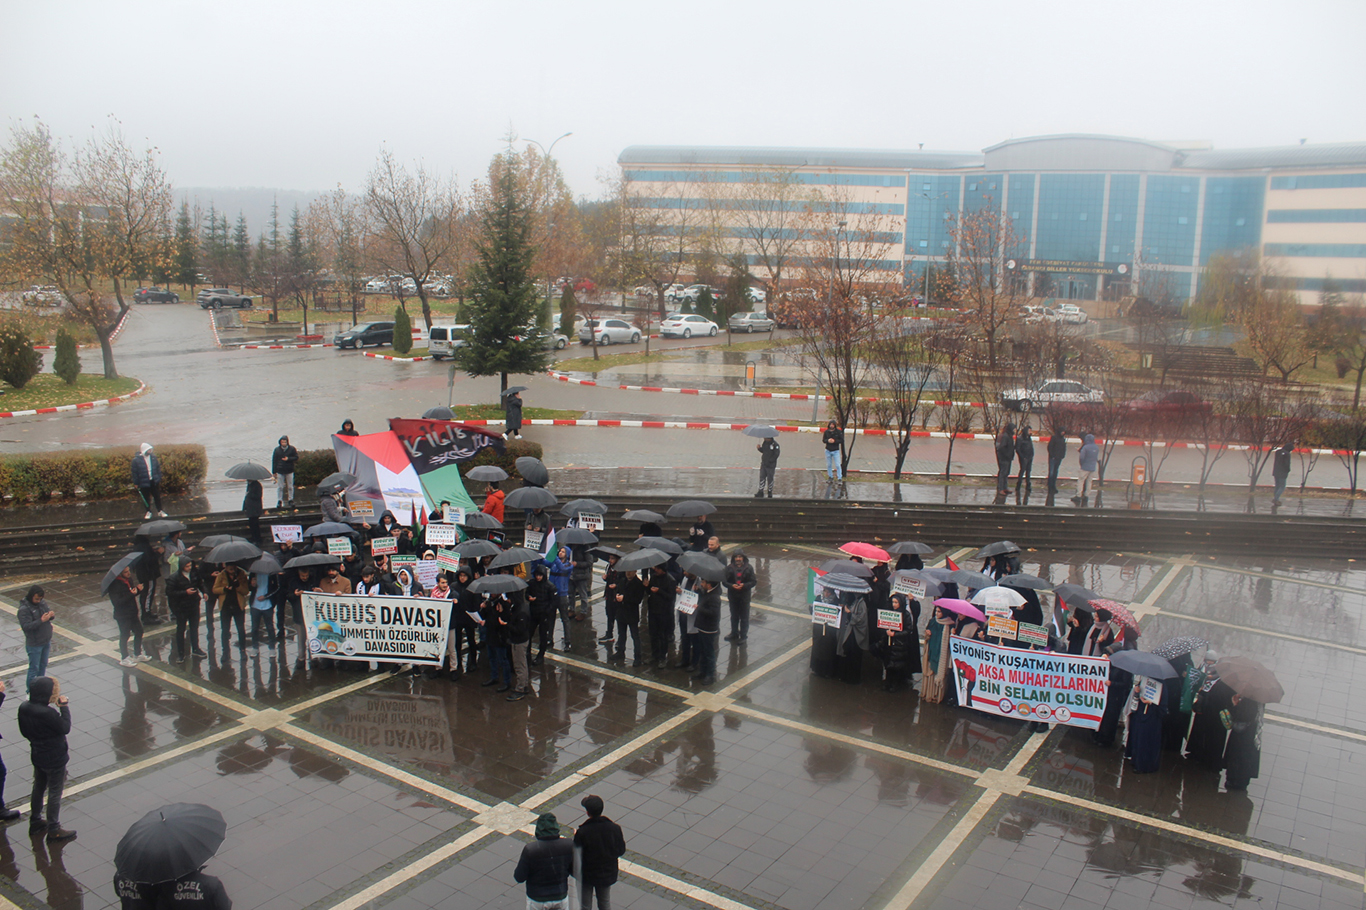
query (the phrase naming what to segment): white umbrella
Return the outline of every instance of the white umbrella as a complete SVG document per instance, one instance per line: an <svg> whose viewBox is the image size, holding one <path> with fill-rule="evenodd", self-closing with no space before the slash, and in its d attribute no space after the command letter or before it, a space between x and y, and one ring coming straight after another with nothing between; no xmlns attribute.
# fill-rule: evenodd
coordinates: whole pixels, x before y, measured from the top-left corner
<svg viewBox="0 0 1366 910"><path fill-rule="evenodd" d="M1026 599L1019 593L1009 588L998 586L992 586L980 589L971 597L970 602L979 606L994 608L1014 608L1026 604Z"/></svg>

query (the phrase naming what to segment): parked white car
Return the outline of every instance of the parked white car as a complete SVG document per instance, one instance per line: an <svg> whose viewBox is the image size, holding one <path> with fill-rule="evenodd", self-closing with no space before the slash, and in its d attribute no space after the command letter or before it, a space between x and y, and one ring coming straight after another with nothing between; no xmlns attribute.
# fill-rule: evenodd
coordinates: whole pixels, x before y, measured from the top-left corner
<svg viewBox="0 0 1366 910"><path fill-rule="evenodd" d="M1060 405L1074 405L1101 404L1104 399L1103 392L1088 387L1079 382L1070 380L1048 380L1039 384L1034 388L1018 388L1001 392L1001 404L1008 409L1028 412L1036 408Z"/></svg>
<svg viewBox="0 0 1366 910"><path fill-rule="evenodd" d="M1057 316L1064 324L1083 324L1088 321L1088 317L1085 311L1078 306L1071 304L1061 304L1056 309Z"/></svg>
<svg viewBox="0 0 1366 910"><path fill-rule="evenodd" d="M669 315L660 325L661 334L665 337L675 337L690 338L695 335L716 336L719 329L716 323L700 315L675 313Z"/></svg>
<svg viewBox="0 0 1366 910"><path fill-rule="evenodd" d="M641 330L636 326L621 319L610 318L606 319L585 321L579 335L580 342L584 344L593 344L595 335L597 344L602 345L617 343L632 343L639 342L642 336Z"/></svg>

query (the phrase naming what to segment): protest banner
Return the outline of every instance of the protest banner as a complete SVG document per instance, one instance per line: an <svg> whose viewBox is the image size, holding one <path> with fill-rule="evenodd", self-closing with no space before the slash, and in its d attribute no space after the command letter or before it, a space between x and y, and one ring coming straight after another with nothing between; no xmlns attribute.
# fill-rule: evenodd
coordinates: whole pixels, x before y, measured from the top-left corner
<svg viewBox="0 0 1366 910"><path fill-rule="evenodd" d="M823 624L828 627L838 629L840 626L842 611L839 605L826 603L817 601L812 603L812 624Z"/></svg>
<svg viewBox="0 0 1366 910"><path fill-rule="evenodd" d="M923 580L903 575L896 577L892 587L892 593L900 593L916 600L923 600L926 595L926 587Z"/></svg>
<svg viewBox="0 0 1366 910"><path fill-rule="evenodd" d="M1013 615L1010 607L1003 604L988 604L983 607L983 611L987 617L991 618L995 617L1000 618L1009 618Z"/></svg>
<svg viewBox="0 0 1366 910"><path fill-rule="evenodd" d="M386 555L392 555L397 553L397 539L391 536L389 537L376 537L371 542L371 552L373 556Z"/></svg>
<svg viewBox="0 0 1366 910"><path fill-rule="evenodd" d="M699 600L699 596L697 592L692 590L686 590L679 593L677 601L677 609L682 613L686 615L692 615L696 610Z"/></svg>
<svg viewBox="0 0 1366 910"><path fill-rule="evenodd" d="M340 710L315 710L309 714L309 725L321 732L380 752L390 759L415 762L449 768L454 766L451 725L444 698L400 693L370 694L361 693L342 698L336 705Z"/></svg>
<svg viewBox="0 0 1366 910"><path fill-rule="evenodd" d="M464 524L466 511L463 507L446 504L443 508L443 521L449 524Z"/></svg>
<svg viewBox="0 0 1366 910"><path fill-rule="evenodd" d="M959 704L994 715L1098 729L1105 706L1109 674L1109 659L1017 649L953 637L950 641L950 655Z"/></svg>
<svg viewBox="0 0 1366 910"><path fill-rule="evenodd" d="M883 610L879 609L877 612L877 628L881 630L899 631L903 631L903 620L902 613L897 610Z"/></svg>
<svg viewBox="0 0 1366 910"><path fill-rule="evenodd" d="M588 512L579 512L577 516L578 527L597 533L601 531L604 526L604 518L601 514Z"/></svg>
<svg viewBox="0 0 1366 910"><path fill-rule="evenodd" d="M301 597L305 628L310 653L337 659L364 661L372 660L440 666L444 654L452 602L448 600L364 595L332 595L304 592Z"/></svg>
<svg viewBox="0 0 1366 910"><path fill-rule="evenodd" d="M435 562L438 568L453 571L457 571L460 567L461 556L456 551L442 548L437 550Z"/></svg>
<svg viewBox="0 0 1366 910"><path fill-rule="evenodd" d="M455 525L438 524L428 524L425 533L425 541L428 546L454 546L457 542L458 531Z"/></svg>
<svg viewBox="0 0 1366 910"><path fill-rule="evenodd" d="M345 556L353 553L353 546L350 537L333 537L327 539L329 555Z"/></svg>
<svg viewBox="0 0 1366 910"><path fill-rule="evenodd" d="M348 507L353 518L373 519L375 515L374 505L372 500L362 499L348 500Z"/></svg>
<svg viewBox="0 0 1366 910"><path fill-rule="evenodd" d="M1017 621L1008 618L1009 611L1007 611L1007 617L989 616L987 635L1014 641L1017 636Z"/></svg>
<svg viewBox="0 0 1366 910"><path fill-rule="evenodd" d="M302 525L271 525L272 539L274 543L291 542L302 542Z"/></svg>
<svg viewBox="0 0 1366 910"><path fill-rule="evenodd" d="M416 555L409 554L407 555L395 555L391 556L390 563L393 572L396 573L401 569L407 568L411 572L415 572L418 559Z"/></svg>
<svg viewBox="0 0 1366 910"><path fill-rule="evenodd" d="M1018 641L1032 645L1047 646L1048 642L1048 631L1045 626L1019 622L1016 638Z"/></svg>
<svg viewBox="0 0 1366 910"><path fill-rule="evenodd" d="M434 587L436 578L440 570L440 568L435 559L417 561L416 567L416 578L418 583L426 590L430 590Z"/></svg>
<svg viewBox="0 0 1366 910"><path fill-rule="evenodd" d="M538 531L526 530L524 533L524 543L523 545L526 549L535 550L539 552L544 541L544 533Z"/></svg>

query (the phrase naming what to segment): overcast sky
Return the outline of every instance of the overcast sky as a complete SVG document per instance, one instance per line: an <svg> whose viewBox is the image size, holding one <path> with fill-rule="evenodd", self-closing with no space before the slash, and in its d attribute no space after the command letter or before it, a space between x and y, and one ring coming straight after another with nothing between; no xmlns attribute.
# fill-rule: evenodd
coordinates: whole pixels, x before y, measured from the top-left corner
<svg viewBox="0 0 1366 910"><path fill-rule="evenodd" d="M909 3L712 0L673 2L462 0L456 2L253 0L0 0L0 117L7 127L37 114L61 137L83 139L116 116L129 140L156 145L178 186L255 186L303 190L360 189L380 147L465 181L481 175L509 132L547 144L572 131L555 149L575 193L594 197L623 147L635 144L758 145L977 150L1006 138L1065 132L1107 133L1154 139L1206 139L1223 148L1366 140L1366 3L1361 0L1200 0L983 0Z"/></svg>

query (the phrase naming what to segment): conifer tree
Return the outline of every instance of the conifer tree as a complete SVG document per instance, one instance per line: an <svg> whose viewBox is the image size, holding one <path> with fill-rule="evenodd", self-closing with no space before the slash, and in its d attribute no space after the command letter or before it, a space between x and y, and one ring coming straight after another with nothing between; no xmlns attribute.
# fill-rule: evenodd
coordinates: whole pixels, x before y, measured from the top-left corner
<svg viewBox="0 0 1366 910"><path fill-rule="evenodd" d="M412 350L412 326L410 318L404 306L398 305L395 310L392 348L396 354L405 355Z"/></svg>
<svg viewBox="0 0 1366 910"><path fill-rule="evenodd" d="M81 368L75 340L65 329L60 329L56 335L53 368L54 373L68 385L75 385L79 377Z"/></svg>

